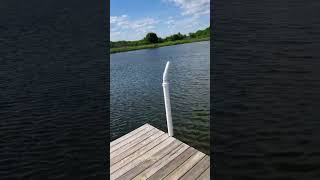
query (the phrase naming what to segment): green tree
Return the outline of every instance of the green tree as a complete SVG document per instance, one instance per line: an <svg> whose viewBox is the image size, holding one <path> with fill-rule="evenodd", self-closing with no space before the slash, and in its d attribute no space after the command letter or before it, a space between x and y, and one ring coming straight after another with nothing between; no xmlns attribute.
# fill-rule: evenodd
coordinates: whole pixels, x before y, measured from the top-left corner
<svg viewBox="0 0 320 180"><path fill-rule="evenodd" d="M196 34L194 33L189 33L189 36L192 38L196 38Z"/></svg>
<svg viewBox="0 0 320 180"><path fill-rule="evenodd" d="M180 32L176 34L174 34L165 38L166 41L173 41L185 39L187 36L186 35L182 35Z"/></svg>
<svg viewBox="0 0 320 180"><path fill-rule="evenodd" d="M158 43L160 43L164 42L164 38L163 40L160 36L158 39Z"/></svg>
<svg viewBox="0 0 320 180"><path fill-rule="evenodd" d="M159 39L157 35L156 34L156 33L151 32L147 34L145 38L146 41L150 43L157 43Z"/></svg>

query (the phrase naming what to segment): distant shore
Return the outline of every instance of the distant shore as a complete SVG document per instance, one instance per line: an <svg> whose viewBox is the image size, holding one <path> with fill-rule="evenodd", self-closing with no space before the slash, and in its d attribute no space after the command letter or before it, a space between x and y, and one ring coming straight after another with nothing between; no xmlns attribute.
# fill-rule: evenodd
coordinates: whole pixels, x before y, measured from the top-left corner
<svg viewBox="0 0 320 180"><path fill-rule="evenodd" d="M115 53L131 51L143 49L158 48L158 47L169 46L173 45L189 43L202 41L206 41L210 40L210 37L205 37L207 38L201 38L187 39L172 41L160 43L144 45L136 46L123 47L115 48L111 48L110 51L111 54Z"/></svg>

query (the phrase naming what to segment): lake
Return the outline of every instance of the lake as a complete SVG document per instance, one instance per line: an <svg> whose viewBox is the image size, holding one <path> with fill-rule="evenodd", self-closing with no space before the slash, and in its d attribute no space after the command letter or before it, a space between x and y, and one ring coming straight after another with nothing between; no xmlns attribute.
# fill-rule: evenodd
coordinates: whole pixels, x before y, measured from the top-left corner
<svg viewBox="0 0 320 180"><path fill-rule="evenodd" d="M214 173L216 179L261 179L265 180L284 179L298 180L303 179L319 179L319 171L320 150L319 141L320 133L319 129L320 105L320 73L319 48L320 40L319 2L295 0L287 1L267 0L257 1L245 0L240 2L232 0L216 0L214 6L213 15L215 39L213 43L214 54L212 60L214 92L211 106L215 108L210 113L214 117L213 136L213 148L215 163Z"/></svg>
<svg viewBox="0 0 320 180"><path fill-rule="evenodd" d="M162 75L167 61L171 61L169 72L169 77L173 124L175 137L193 147L207 154L210 154L210 137L209 133L210 99L210 41L199 42L158 48L111 54L110 65L110 122L111 140L118 138L144 124L148 123L166 132L167 132L164 102L162 87Z"/></svg>
<svg viewBox="0 0 320 180"><path fill-rule="evenodd" d="M109 83L106 79L107 61L106 45L108 34L102 23L106 18L102 13L106 6L102 6L99 2L58 1L52 0L22 2L14 0L5 0L0 2L0 90L0 179L95 179L102 179L108 177L106 155L108 151L108 121L106 117L108 113L107 100Z"/></svg>

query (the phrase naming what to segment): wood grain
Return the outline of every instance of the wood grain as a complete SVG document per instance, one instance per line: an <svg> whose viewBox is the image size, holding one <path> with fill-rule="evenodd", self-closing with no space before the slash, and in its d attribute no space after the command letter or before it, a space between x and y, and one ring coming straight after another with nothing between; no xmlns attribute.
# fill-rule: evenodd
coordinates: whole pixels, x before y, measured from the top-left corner
<svg viewBox="0 0 320 180"><path fill-rule="evenodd" d="M148 124L146 124L133 131L117 139L110 143L110 179L115 180L130 180L128 179L141 180L178 179L187 180L198 179L205 180L210 179L210 157L173 137L169 137L168 134Z"/></svg>

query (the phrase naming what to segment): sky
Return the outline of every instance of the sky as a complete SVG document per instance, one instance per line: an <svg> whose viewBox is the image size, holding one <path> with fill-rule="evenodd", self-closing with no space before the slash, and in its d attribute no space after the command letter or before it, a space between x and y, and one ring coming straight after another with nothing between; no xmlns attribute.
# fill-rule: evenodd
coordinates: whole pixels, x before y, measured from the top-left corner
<svg viewBox="0 0 320 180"><path fill-rule="evenodd" d="M110 37L111 41L115 41L124 40L129 41L142 39L149 32L155 32L158 36L163 38L165 37L179 32L183 34L187 34L198 30L207 28L210 24L210 0L110 0Z"/></svg>

